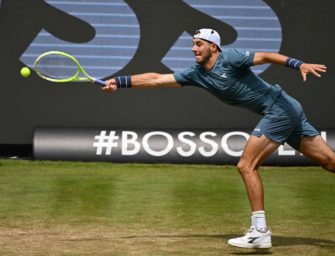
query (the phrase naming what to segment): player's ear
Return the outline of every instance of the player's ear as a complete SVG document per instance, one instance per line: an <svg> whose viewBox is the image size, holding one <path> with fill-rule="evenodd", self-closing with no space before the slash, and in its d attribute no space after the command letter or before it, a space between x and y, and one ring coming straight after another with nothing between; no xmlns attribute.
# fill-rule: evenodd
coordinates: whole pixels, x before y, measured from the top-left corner
<svg viewBox="0 0 335 256"><path fill-rule="evenodd" d="M210 48L211 46L211 51L214 52L215 52L219 51L217 46L216 45L216 44L211 43Z"/></svg>

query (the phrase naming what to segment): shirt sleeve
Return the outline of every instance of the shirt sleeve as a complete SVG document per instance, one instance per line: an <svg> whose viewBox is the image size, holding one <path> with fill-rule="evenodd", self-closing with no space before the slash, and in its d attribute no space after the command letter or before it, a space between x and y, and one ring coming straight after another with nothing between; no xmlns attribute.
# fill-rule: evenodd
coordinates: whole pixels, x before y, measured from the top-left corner
<svg viewBox="0 0 335 256"><path fill-rule="evenodd" d="M229 59L231 63L232 66L238 68L247 68L253 65L253 61L255 52L251 50L242 50L232 49L229 53Z"/></svg>
<svg viewBox="0 0 335 256"><path fill-rule="evenodd" d="M173 74L176 80L176 82L183 86L190 85L192 85L191 72L192 74L193 68L191 67L189 68L181 71L177 71Z"/></svg>

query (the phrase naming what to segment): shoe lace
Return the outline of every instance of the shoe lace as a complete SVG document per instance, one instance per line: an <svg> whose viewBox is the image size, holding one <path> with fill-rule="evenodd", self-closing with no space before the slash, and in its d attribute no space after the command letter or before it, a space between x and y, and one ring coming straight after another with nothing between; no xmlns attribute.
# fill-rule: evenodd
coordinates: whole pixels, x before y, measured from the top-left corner
<svg viewBox="0 0 335 256"><path fill-rule="evenodd" d="M252 225L249 229L244 232L245 235L250 234L254 231L257 230L255 231L261 232L263 231L259 231L253 226ZM271 233L271 231L272 230L268 229L266 231Z"/></svg>
<svg viewBox="0 0 335 256"><path fill-rule="evenodd" d="M244 232L245 235L250 234L255 230L255 227L252 226Z"/></svg>

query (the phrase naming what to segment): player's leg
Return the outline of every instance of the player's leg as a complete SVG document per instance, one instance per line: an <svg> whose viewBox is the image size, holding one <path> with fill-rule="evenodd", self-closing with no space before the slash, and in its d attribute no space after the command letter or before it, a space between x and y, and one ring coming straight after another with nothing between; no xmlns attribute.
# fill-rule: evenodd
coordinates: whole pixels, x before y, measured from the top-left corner
<svg viewBox="0 0 335 256"><path fill-rule="evenodd" d="M278 148L279 144L269 139L264 135L259 137L255 136L251 136L248 141L237 167L244 181L253 213L252 216L252 226L244 236L228 240L229 245L245 248L269 248L272 246L271 239L271 232L267 229L266 225L264 207L264 194L262 182L258 172L258 168L264 159L265 159Z"/></svg>
<svg viewBox="0 0 335 256"><path fill-rule="evenodd" d="M248 141L243 154L238 164L238 168L243 178L248 194L252 210L252 224L250 229L245 236L229 240L228 243L235 246L249 248L267 248L271 247L271 232L267 229L266 225L264 207L264 197L263 186L259 174L257 170L260 164L283 143L284 143L296 128L303 113L300 103L288 95L284 91L277 98L272 107L265 112L263 117L257 125Z"/></svg>
<svg viewBox="0 0 335 256"><path fill-rule="evenodd" d="M329 172L335 173L335 153L323 139L319 134L318 136L308 137L304 137L301 139L299 147L299 151L316 163L318 164L326 170L331 171Z"/></svg>
<svg viewBox="0 0 335 256"><path fill-rule="evenodd" d="M303 112L301 119L299 123L295 129L287 139L287 143L291 145L294 148L302 153L313 161L318 164L325 169L331 172L335 173L335 153L323 139L319 134L319 132L308 122L304 113Z"/></svg>
<svg viewBox="0 0 335 256"><path fill-rule="evenodd" d="M264 135L260 136L262 137L251 136L246 145L237 167L242 177L245 184L249 199L251 205L252 211L264 210L264 204L263 187L260 176L258 172L258 168L263 160L264 160L279 147L280 144L269 139Z"/></svg>

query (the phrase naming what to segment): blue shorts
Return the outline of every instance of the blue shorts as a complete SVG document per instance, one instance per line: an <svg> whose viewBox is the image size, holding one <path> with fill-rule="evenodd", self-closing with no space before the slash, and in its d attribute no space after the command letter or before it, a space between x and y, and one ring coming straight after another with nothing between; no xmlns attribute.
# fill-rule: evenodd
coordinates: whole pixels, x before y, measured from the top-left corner
<svg viewBox="0 0 335 256"><path fill-rule="evenodd" d="M278 143L282 144L287 143L295 149L299 150L300 141L302 137L309 136L316 136L320 134L307 120L301 105L298 101L293 98L283 91L282 91L272 106L265 112L264 116L257 125L255 129L253 130L252 135L259 137L263 135L272 140Z"/></svg>

